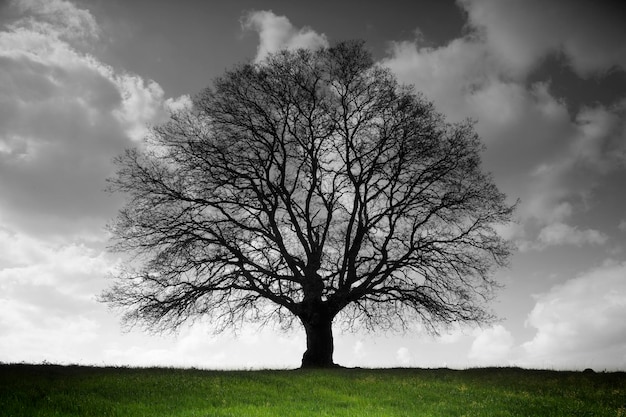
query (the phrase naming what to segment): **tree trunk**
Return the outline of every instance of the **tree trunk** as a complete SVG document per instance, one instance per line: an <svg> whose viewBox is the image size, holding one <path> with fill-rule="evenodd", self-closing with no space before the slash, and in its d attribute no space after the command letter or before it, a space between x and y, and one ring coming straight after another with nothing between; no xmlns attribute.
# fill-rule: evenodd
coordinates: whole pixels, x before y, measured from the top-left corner
<svg viewBox="0 0 626 417"><path fill-rule="evenodd" d="M307 349L304 354L302 360L302 368L327 368L336 366L333 362L333 352L334 348L332 330L332 317L326 315L314 314L309 319L301 318L303 324L306 332L307 342Z"/></svg>

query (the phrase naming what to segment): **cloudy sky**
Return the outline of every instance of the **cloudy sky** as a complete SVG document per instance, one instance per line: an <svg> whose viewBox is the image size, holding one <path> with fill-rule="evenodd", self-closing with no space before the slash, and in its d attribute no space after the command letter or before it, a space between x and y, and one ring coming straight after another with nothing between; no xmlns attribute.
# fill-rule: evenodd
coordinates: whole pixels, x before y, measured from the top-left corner
<svg viewBox="0 0 626 417"><path fill-rule="evenodd" d="M0 0L0 361L74 363L104 365L160 365L216 368L297 367L305 347L304 333L298 329L286 334L270 329L245 328L239 335L211 335L209 323L199 323L173 336L121 331L118 315L96 301L121 257L106 251L108 237L104 227L122 205L122 197L104 193L105 179L113 173L111 158L140 141L148 125L165 121L169 110L181 106L227 68L244 61L257 60L281 48L320 47L340 40L362 38L380 63L390 68L402 82L416 85L451 122L471 117L487 146L483 164L511 200L521 199L516 224L501 231L518 246L509 268L496 272L504 286L492 308L503 320L487 329L459 329L435 338L416 330L405 334L336 333L335 362L349 366L469 367L490 365L580 369L626 369L626 24L626 6L621 2L583 0L335 1L296 2L239 0L226 2L130 0Z"/></svg>

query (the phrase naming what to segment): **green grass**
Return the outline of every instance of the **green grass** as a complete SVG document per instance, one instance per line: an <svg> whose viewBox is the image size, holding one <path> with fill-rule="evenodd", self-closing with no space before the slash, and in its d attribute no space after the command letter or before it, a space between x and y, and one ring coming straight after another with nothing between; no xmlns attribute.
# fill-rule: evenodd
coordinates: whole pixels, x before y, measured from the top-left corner
<svg viewBox="0 0 626 417"><path fill-rule="evenodd" d="M463 371L411 369L381 370L352 369L276 371L239 371L235 372L167 369L96 368L72 366L66 367L50 365L0 365L0 416L112 416L135 417L173 416L181 417L236 416L352 416L356 417L381 416L595 416L626 417L626 373L590 373L524 370L515 368L472 369Z"/></svg>

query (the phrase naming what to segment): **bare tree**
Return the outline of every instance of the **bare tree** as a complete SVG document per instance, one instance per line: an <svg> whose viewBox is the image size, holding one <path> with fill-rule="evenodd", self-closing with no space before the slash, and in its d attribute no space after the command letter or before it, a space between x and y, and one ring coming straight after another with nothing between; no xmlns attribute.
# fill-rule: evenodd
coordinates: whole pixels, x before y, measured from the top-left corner
<svg viewBox="0 0 626 417"><path fill-rule="evenodd" d="M127 193L127 203L111 226L115 249L136 255L101 298L125 311L124 319L131 324L142 323L155 330L174 329L186 321L203 316L212 318L216 331L248 321L276 321L288 329L297 317L306 330L307 348L302 360L302 367L333 367L333 321L342 323L345 328L398 328L416 322L434 332L453 323L485 323L493 318L485 306L498 285L490 276L494 268L506 264L511 248L494 230L495 225L509 223L513 210L488 174L481 172L481 143L470 122L449 125L430 103L407 86L400 86L388 70L375 63L361 42L346 42L318 51L279 52L260 64L246 64L229 71L196 97L192 108L173 113L168 123L155 127L142 148L129 150L116 161L120 171L110 181L112 191Z"/></svg>

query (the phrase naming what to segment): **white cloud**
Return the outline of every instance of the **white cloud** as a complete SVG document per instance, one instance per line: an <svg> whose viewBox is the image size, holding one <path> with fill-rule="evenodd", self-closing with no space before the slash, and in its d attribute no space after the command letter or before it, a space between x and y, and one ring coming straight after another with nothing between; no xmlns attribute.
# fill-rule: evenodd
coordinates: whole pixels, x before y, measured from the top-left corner
<svg viewBox="0 0 626 417"><path fill-rule="evenodd" d="M536 296L536 303L526 321L527 326L535 328L537 332L533 339L523 344L527 365L540 366L570 366L575 363L578 367L612 368L626 365L624 353L626 349L626 293L626 263L607 263L576 278L571 279L563 284L552 287L548 292Z"/></svg>
<svg viewBox="0 0 626 417"><path fill-rule="evenodd" d="M0 310L2 314L0 321L0 328L3 332L3 337L0 343L0 355L5 361L12 362L24 361L34 363L45 361L57 363L93 363L97 361L94 348L98 344L101 337L101 317L89 317L81 313L77 312L70 317L63 317L36 309L32 306L25 305L17 301L0 298Z"/></svg>
<svg viewBox="0 0 626 417"><path fill-rule="evenodd" d="M199 367L213 369L297 368L300 364L305 347L304 331L294 334L279 334L269 329L259 330L252 326L244 327L243 333L236 336L229 334L213 335L209 333L210 323L199 323L183 330L174 337L165 337L148 347L131 343L125 346L109 346L101 353L107 363L119 365L133 364L135 366L160 366Z"/></svg>
<svg viewBox="0 0 626 417"><path fill-rule="evenodd" d="M404 367L410 366L413 362L413 358L408 348L406 347L401 347L397 350L396 355L396 359L399 363L402 366L406 366Z"/></svg>
<svg viewBox="0 0 626 417"><path fill-rule="evenodd" d="M626 232L626 219L621 219L618 225L618 229L624 232Z"/></svg>
<svg viewBox="0 0 626 417"><path fill-rule="evenodd" d="M8 362L42 362L92 364L147 366L191 366L213 368L298 367L305 345L303 331L278 335L272 328L259 330L254 325L246 326L236 335L230 334L212 335L210 323L200 322L183 329L178 335L146 336L139 331L121 335L117 321L104 305L96 301L96 296L108 283L105 278L115 270L119 262L114 256L81 244L55 244L0 228L0 345L0 360Z"/></svg>
<svg viewBox="0 0 626 417"><path fill-rule="evenodd" d="M608 239L607 235L596 230L590 229L581 230L576 227L561 223L554 223L544 227L540 232L538 238L539 242L546 245L561 245L566 244L578 246L582 246L586 244L591 244L602 245L606 243Z"/></svg>
<svg viewBox="0 0 626 417"><path fill-rule="evenodd" d="M177 98L168 98L165 102L166 107L170 112L174 112L192 108L193 104L191 99L189 95L183 95Z"/></svg>
<svg viewBox="0 0 626 417"><path fill-rule="evenodd" d="M25 27L33 31L57 38L63 38L67 40L88 40L99 37L100 29L94 18L88 10L79 8L69 1L63 0L13 0L12 5L21 13L27 15L11 26Z"/></svg>
<svg viewBox="0 0 626 417"><path fill-rule="evenodd" d="M251 11L242 18L242 27L247 30L255 30L259 35L260 41L255 59L256 63L262 61L270 54L283 49L292 50L303 48L308 49L316 49L328 46L328 40L324 34L320 34L307 27L298 29L284 16L278 16L271 11Z"/></svg>
<svg viewBox="0 0 626 417"><path fill-rule="evenodd" d="M3 336L0 342L0 357L8 361L37 361L48 360L66 363L78 361L81 357L86 360L95 358L94 349L98 344L107 308L95 301L95 294L103 289L105 282L104 277L116 268L117 262L111 256L81 244L51 244L22 234L0 229L0 332Z"/></svg>
<svg viewBox="0 0 626 417"><path fill-rule="evenodd" d="M12 232L6 229L0 229L0 284L3 296L9 297L18 293L24 295L26 302L29 297L27 289L31 287L42 286L53 288L55 293L71 296L75 299L89 300L98 290L97 286L104 286L103 277L111 273L118 267L117 260L97 247L90 247L81 243L53 243L31 237L25 234ZM39 296L32 294L35 299Z"/></svg>
<svg viewBox="0 0 626 417"><path fill-rule="evenodd" d="M358 359L363 359L367 354L365 350L365 346L363 341L361 340L357 340L354 344L353 350L354 356Z"/></svg>
<svg viewBox="0 0 626 417"><path fill-rule="evenodd" d="M139 141L143 139L147 132L147 127L149 123L161 122L165 120L165 111L167 105L164 101L164 93L159 84L151 80L146 81L141 77L137 75L124 74L113 76L122 98L121 104L119 108L112 112L120 122L129 137L135 141Z"/></svg>
<svg viewBox="0 0 626 417"><path fill-rule="evenodd" d="M392 70L401 82L415 85L416 90L422 92L428 99L433 100L439 110L454 121L461 120L469 116L466 98L470 96L476 90L488 85L495 76L494 68L489 62L488 52L481 43L469 38L460 38L452 41L447 45L439 48L421 47L418 41L391 42L388 58L383 60L383 64Z"/></svg>
<svg viewBox="0 0 626 417"><path fill-rule="evenodd" d="M514 339L511 333L506 328L501 325L496 325L489 328L479 330L472 344L468 355L470 359L477 360L482 364L501 365L506 362L510 354L514 344Z"/></svg>

